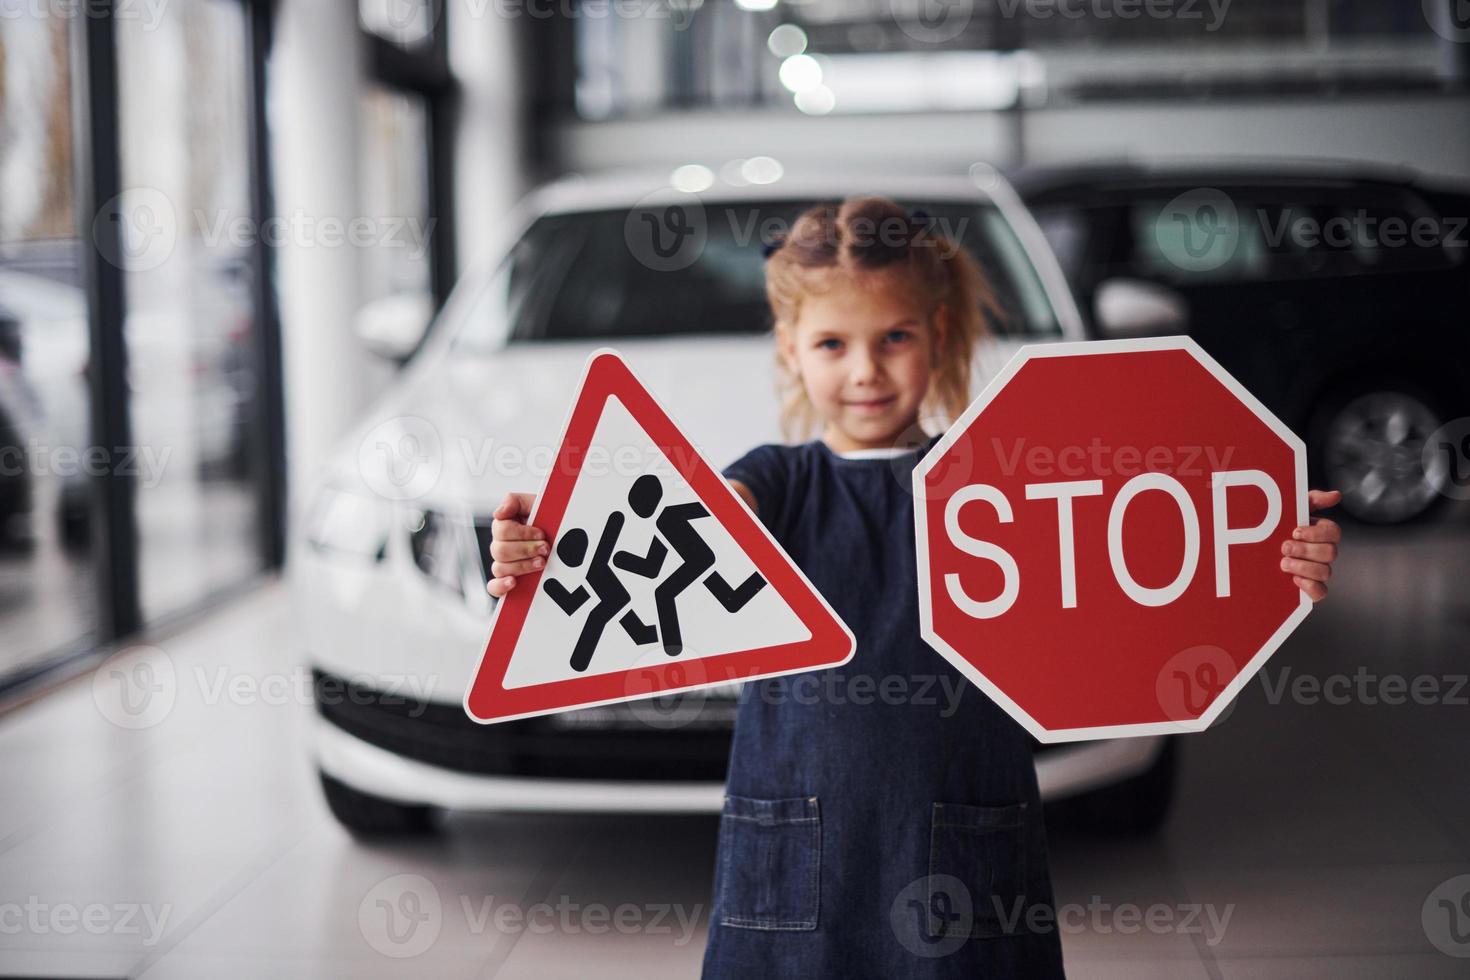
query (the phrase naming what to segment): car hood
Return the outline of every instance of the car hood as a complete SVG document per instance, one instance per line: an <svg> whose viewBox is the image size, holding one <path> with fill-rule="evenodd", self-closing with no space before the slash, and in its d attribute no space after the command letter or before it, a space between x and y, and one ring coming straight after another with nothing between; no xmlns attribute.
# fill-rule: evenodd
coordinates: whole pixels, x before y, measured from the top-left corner
<svg viewBox="0 0 1470 980"><path fill-rule="evenodd" d="M331 480L356 485L422 507L487 514L507 490L539 492L556 451L587 359L608 343L526 342L483 353L447 347L434 353L429 363L414 366L387 392L334 458ZM713 465L722 468L758 444L781 441L773 342L768 335L746 337L622 340L615 347L679 427Z"/></svg>

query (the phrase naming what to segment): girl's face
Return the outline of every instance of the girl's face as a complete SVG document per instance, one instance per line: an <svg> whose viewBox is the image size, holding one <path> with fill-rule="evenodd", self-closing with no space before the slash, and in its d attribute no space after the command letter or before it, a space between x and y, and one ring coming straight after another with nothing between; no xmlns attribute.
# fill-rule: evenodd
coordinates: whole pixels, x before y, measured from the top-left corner
<svg viewBox="0 0 1470 980"><path fill-rule="evenodd" d="M781 333L781 353L800 377L809 400L825 422L823 441L836 452L892 447L916 425L921 405L928 390L943 319L919 304L910 290L883 284L868 288L837 288L804 297L793 329Z"/></svg>

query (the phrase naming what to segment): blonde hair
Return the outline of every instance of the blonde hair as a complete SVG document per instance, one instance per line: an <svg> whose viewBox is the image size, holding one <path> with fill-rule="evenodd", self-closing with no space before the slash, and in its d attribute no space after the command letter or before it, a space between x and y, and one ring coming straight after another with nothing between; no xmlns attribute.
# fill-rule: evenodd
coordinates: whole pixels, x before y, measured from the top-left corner
<svg viewBox="0 0 1470 980"><path fill-rule="evenodd" d="M962 245L930 230L927 215L911 214L887 197L855 197L840 203L816 205L799 216L786 239L776 244L766 263L766 286L777 338L790 338L805 298L834 288L894 284L906 285L925 306L930 326L942 307L947 325L935 354L935 368L920 410L924 417L940 415L953 422L970 403L971 366L976 345L987 333L986 318L999 316L999 308L989 281L972 255ZM788 439L803 438L821 423L798 375L778 348L776 360L782 425Z"/></svg>

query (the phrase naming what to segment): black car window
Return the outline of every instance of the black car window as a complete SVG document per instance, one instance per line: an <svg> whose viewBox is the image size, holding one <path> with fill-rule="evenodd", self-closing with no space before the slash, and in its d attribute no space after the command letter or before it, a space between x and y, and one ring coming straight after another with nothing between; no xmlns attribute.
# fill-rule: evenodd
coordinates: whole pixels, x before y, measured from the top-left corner
<svg viewBox="0 0 1470 980"><path fill-rule="evenodd" d="M762 242L787 229L808 202L704 203L698 216L680 213L681 209L624 209L556 214L538 219L512 250L493 295L501 298L511 341L582 340L701 334L758 334L770 329ZM974 253L992 281L1001 313L990 326L1001 335L1046 336L1060 334L1060 325L1027 255L1006 219L991 205L968 202L921 205L936 231L957 237ZM460 346L484 347L493 342L495 310L479 308L458 338ZM681 235L695 235L696 246L682 252Z"/></svg>
<svg viewBox="0 0 1470 980"><path fill-rule="evenodd" d="M1053 251L1064 274L1071 285L1075 287L1085 278L1085 264L1089 224L1087 214L1081 210L1069 207L1049 207L1035 211L1035 219Z"/></svg>
<svg viewBox="0 0 1470 980"><path fill-rule="evenodd" d="M1244 281L1264 277L1268 267L1267 247L1251 203L1236 196L1215 192L1142 199L1132 203L1120 231L1121 241L1114 249L1115 258L1125 257L1126 270L1143 278L1182 282Z"/></svg>
<svg viewBox="0 0 1470 980"><path fill-rule="evenodd" d="M1463 257L1464 239L1456 236L1456 222L1439 215L1415 194L1400 189L1368 187L1314 195L1297 194L1263 202L1260 214L1273 255L1273 274L1278 277L1297 278L1438 269L1453 265Z"/></svg>

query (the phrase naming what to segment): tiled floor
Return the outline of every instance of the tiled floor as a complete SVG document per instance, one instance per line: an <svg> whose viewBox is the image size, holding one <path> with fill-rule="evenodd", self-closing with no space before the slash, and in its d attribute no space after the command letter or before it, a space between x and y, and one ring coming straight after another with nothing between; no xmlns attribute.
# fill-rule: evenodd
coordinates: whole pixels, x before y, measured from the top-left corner
<svg viewBox="0 0 1470 980"><path fill-rule="evenodd" d="M365 847L343 833L324 810L307 753L309 713L283 590L272 585L184 634L161 641L176 669L173 708L153 726L129 731L104 717L87 678L0 720L0 974L108 977L472 977L696 976L703 946L715 826L714 818L452 817L440 839ZM1459 704L1363 704L1388 674L1434 679L1443 694L1470 672L1470 534L1427 527L1406 535L1357 532L1347 546L1332 600L1309 619L1219 728L1185 740L1179 806L1156 838L1128 843L1059 828L1052 843L1069 976L1136 980L1466 977L1470 955L1470 879L1431 891L1470 870L1469 687L1458 689ZM1351 704L1306 703L1289 695L1300 676L1325 681L1339 674L1354 686ZM387 907L426 924L408 943L389 938ZM223 697L220 680L274 680L259 696Z"/></svg>

